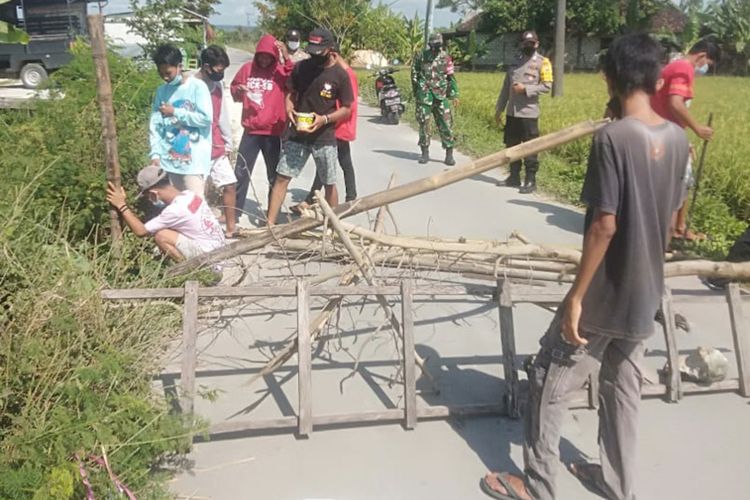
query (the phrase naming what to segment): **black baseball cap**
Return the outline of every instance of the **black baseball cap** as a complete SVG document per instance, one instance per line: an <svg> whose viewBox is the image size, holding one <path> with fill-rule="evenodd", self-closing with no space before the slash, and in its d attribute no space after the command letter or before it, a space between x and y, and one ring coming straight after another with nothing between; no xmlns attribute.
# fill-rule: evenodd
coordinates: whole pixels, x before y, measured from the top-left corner
<svg viewBox="0 0 750 500"><path fill-rule="evenodd" d="M308 37L308 44L305 51L312 55L318 55L323 53L327 49L336 47L336 42L331 32L325 28L319 27L312 30Z"/></svg>
<svg viewBox="0 0 750 500"><path fill-rule="evenodd" d="M299 30L295 29L289 29L286 34L286 40L296 41L300 41L301 39L301 35Z"/></svg>
<svg viewBox="0 0 750 500"><path fill-rule="evenodd" d="M537 34L533 31L529 30L524 32L521 37L521 45L533 45L539 41Z"/></svg>

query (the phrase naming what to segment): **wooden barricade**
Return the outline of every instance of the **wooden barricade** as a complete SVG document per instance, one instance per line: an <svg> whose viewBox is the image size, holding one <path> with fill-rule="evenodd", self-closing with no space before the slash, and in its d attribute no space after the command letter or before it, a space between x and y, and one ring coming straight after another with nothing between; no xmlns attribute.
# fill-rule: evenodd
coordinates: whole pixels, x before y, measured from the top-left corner
<svg viewBox="0 0 750 500"><path fill-rule="evenodd" d="M217 423L210 426L209 433L214 434L256 430L296 429L300 436L310 436L315 426L325 425L385 422L403 422L405 429L415 429L418 420L464 416L505 415L515 419L519 416L521 399L515 338L513 308L516 304L529 303L548 308L559 305L567 292L567 285L538 287L517 285L500 279L495 287L480 285L432 285L415 287L411 280L403 280L400 286L310 286L305 280L298 280L295 287L199 287L196 281L188 281L183 288L112 290L102 290L102 298L109 300L183 299L183 356L181 361L180 406L184 414L194 413L197 356L198 306L199 298L293 297L297 298L298 364L298 401L297 416ZM400 296L402 314L401 323L403 337L402 348L404 408L328 415L314 415L312 396L312 350L310 334L310 296L361 296L375 295ZM501 343L505 382L505 390L501 404L436 405L421 407L417 404L413 301L415 296L461 296L466 295L494 295L498 305ZM667 383L643 385L643 396L664 396L667 401L676 402L685 394L705 392L738 391L744 397L748 397L750 388L750 338L742 308L742 298L738 285L731 284L724 298L714 295L695 296L674 294L667 288L661 305L665 320L664 327L669 371ZM704 386L680 381L672 304L676 302L722 302L728 303L739 374L738 378ZM592 409L598 405L598 376L590 377L588 388L588 404Z"/></svg>

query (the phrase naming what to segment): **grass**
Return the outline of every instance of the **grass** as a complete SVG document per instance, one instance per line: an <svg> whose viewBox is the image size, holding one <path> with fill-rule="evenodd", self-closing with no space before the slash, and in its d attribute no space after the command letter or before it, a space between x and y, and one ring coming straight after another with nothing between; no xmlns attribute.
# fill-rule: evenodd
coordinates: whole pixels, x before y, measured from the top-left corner
<svg viewBox="0 0 750 500"><path fill-rule="evenodd" d="M743 231L750 216L750 176L745 174L750 164L750 80L737 77L707 77L696 80L696 97L690 111L704 124L710 111L714 114L715 137L708 147L701 189L693 217L694 228L711 235L710 239L692 248L699 254L718 257L726 251L735 237ZM495 102L505 73L475 73L463 72L457 74L461 103L455 115L455 130L458 149L474 157L480 157L503 148L502 133L494 123ZM599 74L566 74L565 79L565 95L561 98L542 97L540 127L542 135L587 119L596 119L602 116L607 98L606 87ZM541 156L540 185L544 191L570 203L577 203L585 171L590 140L579 140ZM361 71L360 75L360 91L366 100L374 103L373 78L370 72ZM408 67L394 75L397 82L407 100L412 100ZM404 119L415 125L413 104L409 103ZM700 141L689 131L689 138L700 152Z"/></svg>

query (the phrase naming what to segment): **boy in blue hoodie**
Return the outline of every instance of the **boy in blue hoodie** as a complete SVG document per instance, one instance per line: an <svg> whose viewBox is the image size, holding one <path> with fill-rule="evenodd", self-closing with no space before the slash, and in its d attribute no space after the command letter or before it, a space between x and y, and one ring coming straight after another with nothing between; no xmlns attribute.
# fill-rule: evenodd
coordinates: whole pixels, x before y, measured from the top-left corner
<svg viewBox="0 0 750 500"><path fill-rule="evenodd" d="M153 60L164 83L157 90L153 103L150 121L150 155L152 164L159 166L167 173L172 184L180 191L189 190L199 196L204 197L205 179L211 169L211 128L213 111L210 94L206 84L197 78L182 73L182 55L178 48L166 43L156 49Z"/></svg>

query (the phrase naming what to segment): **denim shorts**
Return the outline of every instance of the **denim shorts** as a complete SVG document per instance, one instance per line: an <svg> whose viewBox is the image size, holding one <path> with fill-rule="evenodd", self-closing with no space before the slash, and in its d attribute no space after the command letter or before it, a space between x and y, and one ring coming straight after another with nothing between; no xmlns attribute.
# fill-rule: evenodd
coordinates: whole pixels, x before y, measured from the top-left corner
<svg viewBox="0 0 750 500"><path fill-rule="evenodd" d="M277 174L292 178L298 177L311 154L316 166L317 175L324 185L331 185L336 183L336 173L338 158L337 145L315 145L302 143L292 140L283 142L281 157L277 169Z"/></svg>

